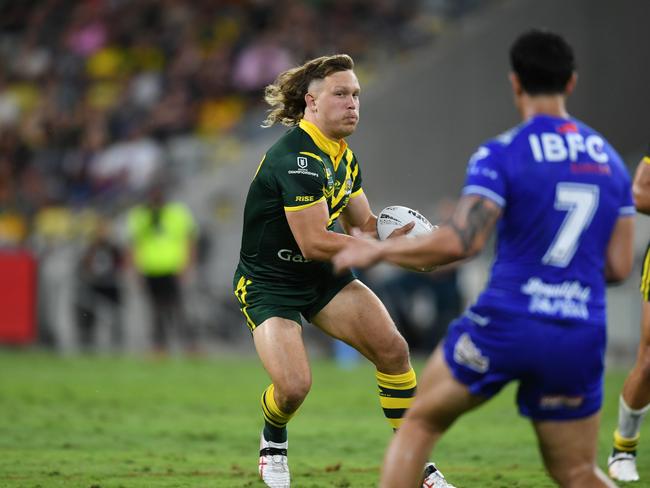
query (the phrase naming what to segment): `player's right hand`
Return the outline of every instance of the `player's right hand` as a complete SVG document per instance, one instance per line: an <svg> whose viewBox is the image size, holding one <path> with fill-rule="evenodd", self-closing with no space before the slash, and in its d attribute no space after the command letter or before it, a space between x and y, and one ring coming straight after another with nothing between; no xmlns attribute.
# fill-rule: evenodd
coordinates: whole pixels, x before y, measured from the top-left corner
<svg viewBox="0 0 650 488"><path fill-rule="evenodd" d="M403 226L396 229L386 238L388 239L403 236L407 234L413 229L415 225L414 221L408 223Z"/></svg>

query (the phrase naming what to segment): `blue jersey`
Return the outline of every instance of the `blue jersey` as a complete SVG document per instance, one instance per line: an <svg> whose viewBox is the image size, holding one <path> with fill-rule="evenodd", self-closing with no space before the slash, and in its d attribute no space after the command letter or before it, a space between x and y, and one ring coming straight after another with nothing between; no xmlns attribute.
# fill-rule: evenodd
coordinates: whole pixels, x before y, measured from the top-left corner
<svg viewBox="0 0 650 488"><path fill-rule="evenodd" d="M531 315L539 319L598 322L604 324L606 314L604 270L607 246L618 217L634 214L630 177L620 157L602 136L578 120L538 115L504 134L482 145L469 161L463 194L485 196L503 208L497 227L496 255L488 284L476 303L466 314L476 322L489 321L490 311L502 311L509 314Z"/></svg>

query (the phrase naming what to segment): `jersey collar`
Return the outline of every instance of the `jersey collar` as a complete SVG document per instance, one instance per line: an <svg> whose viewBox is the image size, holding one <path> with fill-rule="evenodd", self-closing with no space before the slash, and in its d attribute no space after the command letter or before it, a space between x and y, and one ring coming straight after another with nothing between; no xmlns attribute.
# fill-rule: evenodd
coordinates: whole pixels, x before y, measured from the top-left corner
<svg viewBox="0 0 650 488"><path fill-rule="evenodd" d="M338 141L333 140L325 136L316 125L302 118L298 126L305 131L312 139L317 146L324 152L329 155L332 160L335 170L337 169L342 157L345 153L348 147L346 141L342 139Z"/></svg>

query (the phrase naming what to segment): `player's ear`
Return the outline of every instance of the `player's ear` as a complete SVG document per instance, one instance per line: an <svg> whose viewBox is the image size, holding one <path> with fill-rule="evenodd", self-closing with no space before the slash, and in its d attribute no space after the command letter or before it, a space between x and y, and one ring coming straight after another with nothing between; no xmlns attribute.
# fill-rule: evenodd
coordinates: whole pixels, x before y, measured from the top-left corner
<svg viewBox="0 0 650 488"><path fill-rule="evenodd" d="M516 97L521 96L523 93L523 88L519 79L516 73L512 72L510 72L508 76L510 81L513 93Z"/></svg>
<svg viewBox="0 0 650 488"><path fill-rule="evenodd" d="M311 111L314 112L316 111L316 98L311 93L307 92L305 96L306 109Z"/></svg>
<svg viewBox="0 0 650 488"><path fill-rule="evenodd" d="M569 80L566 85L565 91L565 95L570 95L573 91L574 90L577 83L578 77L577 73L573 72Z"/></svg>

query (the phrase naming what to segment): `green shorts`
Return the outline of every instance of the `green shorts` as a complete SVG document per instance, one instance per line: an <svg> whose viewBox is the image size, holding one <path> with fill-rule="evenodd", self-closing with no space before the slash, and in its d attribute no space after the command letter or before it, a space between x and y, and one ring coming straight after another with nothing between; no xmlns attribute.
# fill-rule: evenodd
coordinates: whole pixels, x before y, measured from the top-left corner
<svg viewBox="0 0 650 488"><path fill-rule="evenodd" d="M354 275L349 272L339 275L329 273L305 285L289 287L277 281L257 281L244 276L237 268L233 280L233 288L241 310L251 331L266 320L272 317L279 317L292 320L301 325L301 315L308 321L328 304L344 287L355 279Z"/></svg>

